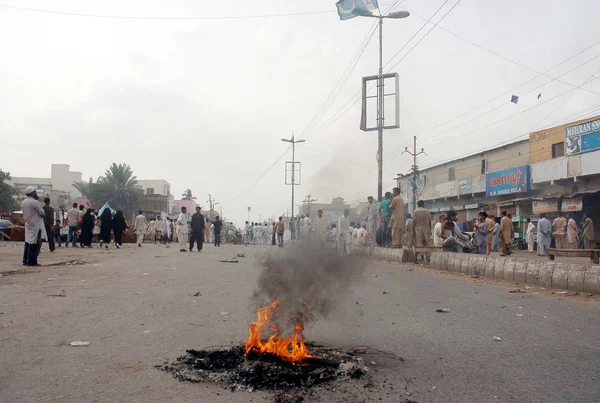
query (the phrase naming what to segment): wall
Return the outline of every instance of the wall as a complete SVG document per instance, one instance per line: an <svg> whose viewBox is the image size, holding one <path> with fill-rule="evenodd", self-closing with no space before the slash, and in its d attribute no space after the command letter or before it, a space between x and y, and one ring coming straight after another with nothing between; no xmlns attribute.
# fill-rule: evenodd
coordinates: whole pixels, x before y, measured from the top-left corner
<svg viewBox="0 0 600 403"><path fill-rule="evenodd" d="M81 197L81 193L73 187L73 183L78 182L82 182L82 172L70 171L70 166L66 164L52 164L51 169L51 178L53 189L58 191L70 193L72 199L79 197Z"/></svg>
<svg viewBox="0 0 600 403"><path fill-rule="evenodd" d="M600 116L595 116L590 118L568 123L536 132L530 134L529 139L529 163L531 164L552 159L552 144L564 142L566 137L566 127L584 123L598 119Z"/></svg>
<svg viewBox="0 0 600 403"><path fill-rule="evenodd" d="M423 187L421 196L422 200L430 200L439 198L460 196L460 198L467 198L474 193L485 192L485 174L481 175L481 165L482 159L487 159L488 167L487 172L495 172L528 164L529 142L524 140L463 158L426 169L421 170L421 182L423 182L423 176L427 175L427 186ZM459 190L459 181L469 179L471 188L471 192L461 194ZM408 200L406 192L408 187L407 179L399 177L398 182L402 189L403 199ZM455 170L455 181L449 181L449 170L453 166Z"/></svg>
<svg viewBox="0 0 600 403"><path fill-rule="evenodd" d="M567 157L559 157L561 158L552 159L535 163L531 165L531 177L532 183L549 182L552 180L564 179L568 177L567 162Z"/></svg>
<svg viewBox="0 0 600 403"><path fill-rule="evenodd" d="M144 193L147 193L147 188L152 188L155 194L166 196L170 195L170 183L165 180L138 180L138 184L144 189Z"/></svg>
<svg viewBox="0 0 600 403"><path fill-rule="evenodd" d="M31 186L35 187L39 191L40 195L52 192L53 189L51 179L47 178L29 177L12 177L11 181L7 181L7 185L8 184L23 192L26 187Z"/></svg>

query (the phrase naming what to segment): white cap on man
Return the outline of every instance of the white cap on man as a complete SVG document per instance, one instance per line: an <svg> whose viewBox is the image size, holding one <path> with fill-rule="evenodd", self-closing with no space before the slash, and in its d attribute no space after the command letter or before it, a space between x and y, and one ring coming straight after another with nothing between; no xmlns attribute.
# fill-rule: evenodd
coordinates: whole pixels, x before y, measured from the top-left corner
<svg viewBox="0 0 600 403"><path fill-rule="evenodd" d="M36 189L32 186L28 186L25 190L25 194L27 195L33 193Z"/></svg>

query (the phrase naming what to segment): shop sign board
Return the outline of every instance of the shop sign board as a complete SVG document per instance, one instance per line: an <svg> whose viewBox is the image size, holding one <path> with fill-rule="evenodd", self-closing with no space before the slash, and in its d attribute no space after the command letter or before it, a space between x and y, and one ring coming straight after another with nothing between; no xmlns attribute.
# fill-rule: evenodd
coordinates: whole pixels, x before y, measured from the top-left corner
<svg viewBox="0 0 600 403"><path fill-rule="evenodd" d="M567 156L569 156L584 153L600 149L600 119L599 119L577 125L566 127L566 137L565 146Z"/></svg>
<svg viewBox="0 0 600 403"><path fill-rule="evenodd" d="M476 203L477 204L469 204L464 206L465 209L477 209L481 206L480 205Z"/></svg>
<svg viewBox="0 0 600 403"><path fill-rule="evenodd" d="M530 189L530 172L529 165L526 165L486 174L486 197L505 195L517 193L528 192Z"/></svg>
<svg viewBox="0 0 600 403"><path fill-rule="evenodd" d="M558 211L558 199L551 199L547 200L536 200L532 201L533 213L536 214L556 212Z"/></svg>
<svg viewBox="0 0 600 403"><path fill-rule="evenodd" d="M562 202L561 211L563 212L567 212L582 211L583 207L583 205L582 198L575 198L571 199L563 199Z"/></svg>

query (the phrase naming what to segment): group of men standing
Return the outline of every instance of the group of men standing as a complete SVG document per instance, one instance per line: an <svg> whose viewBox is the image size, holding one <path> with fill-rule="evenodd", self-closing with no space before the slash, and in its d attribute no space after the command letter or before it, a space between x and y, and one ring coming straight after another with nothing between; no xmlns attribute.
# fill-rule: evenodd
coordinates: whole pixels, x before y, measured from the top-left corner
<svg viewBox="0 0 600 403"><path fill-rule="evenodd" d="M186 207L181 207L181 212L178 217L176 223L176 230L181 252L187 252L189 246L189 251L192 252L195 244L198 252L202 252L206 230L206 226L211 225L213 229L214 247L221 247L221 234L223 227L223 223L218 215L212 223L209 223L201 212L201 207L196 207L196 212L189 218ZM188 227L188 220L190 223Z"/></svg>
<svg viewBox="0 0 600 403"><path fill-rule="evenodd" d="M550 248L552 237L554 235L556 249L579 249L582 245L584 249L592 249L595 247L594 242L594 232L593 223L587 212L583 212L582 229L579 229L573 215L569 213L566 218L560 212L552 223L546 218L546 214L542 213L538 222L537 231L538 255L547 255L547 248ZM536 229L534 224L529 221L527 231L527 241L529 245L529 252L533 251L533 246L529 243L533 243L533 233Z"/></svg>

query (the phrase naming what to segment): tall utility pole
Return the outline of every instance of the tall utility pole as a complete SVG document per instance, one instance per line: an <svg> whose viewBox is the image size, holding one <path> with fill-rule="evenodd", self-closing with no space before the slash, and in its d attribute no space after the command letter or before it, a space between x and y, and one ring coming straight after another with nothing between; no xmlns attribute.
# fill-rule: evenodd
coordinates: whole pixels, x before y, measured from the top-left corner
<svg viewBox="0 0 600 403"><path fill-rule="evenodd" d="M208 202L209 202L210 213L209 218L211 222L213 218L213 216L212 218L213 206L214 198L213 200L211 194L209 194L209 198Z"/></svg>
<svg viewBox="0 0 600 403"><path fill-rule="evenodd" d="M403 152L403 153L407 153L413 156L413 165L411 169L412 171L412 184L413 202L412 200L413 212L416 208L417 199L416 201L417 193L417 177L418 173L417 156L421 154L426 154L423 148L417 154L417 138L415 135L413 138L413 150L412 152L408 150L407 146Z"/></svg>
<svg viewBox="0 0 600 403"><path fill-rule="evenodd" d="M319 200L315 199L313 199L312 200L311 195L307 195L305 199L304 201L303 199L303 203L307 205L307 215L309 215L310 217L311 211L310 207L311 205L311 204Z"/></svg>
<svg viewBox="0 0 600 403"><path fill-rule="evenodd" d="M291 213L291 221L294 217L294 207L295 187L296 183L295 178L295 143L302 143L307 141L303 139L299 140L295 140L293 133L291 139L280 139L284 142L292 143L292 158L291 181L292 193L291 200L291 204L292 208Z"/></svg>
<svg viewBox="0 0 600 403"><path fill-rule="evenodd" d="M379 67L377 79L377 120L378 142L377 154L378 170L378 202L382 202L383 190L383 132L385 127L384 104L384 98L386 95L384 92L384 81L385 77L383 73L383 22L384 18L393 19L402 19L407 17L411 14L408 11L402 10L389 13L388 15L382 15L380 10L379 15L375 15L370 12L362 13L357 16L363 17L378 18L379 32Z"/></svg>

